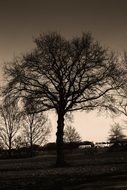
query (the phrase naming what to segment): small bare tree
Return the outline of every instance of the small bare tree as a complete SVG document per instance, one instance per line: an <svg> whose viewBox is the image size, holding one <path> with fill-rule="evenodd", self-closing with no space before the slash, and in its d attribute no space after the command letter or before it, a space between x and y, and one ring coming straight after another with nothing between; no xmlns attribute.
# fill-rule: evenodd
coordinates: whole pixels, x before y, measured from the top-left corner
<svg viewBox="0 0 127 190"><path fill-rule="evenodd" d="M109 133L109 141L112 143L116 143L120 141L123 141L124 140L126 136L124 135L122 127L118 124L120 123L114 123L116 124L112 125Z"/></svg>
<svg viewBox="0 0 127 190"><path fill-rule="evenodd" d="M51 125L48 121L47 116L42 113L34 113L30 114L25 114L23 118L23 129L22 134L24 138L24 143L25 141L27 145L31 147L31 152L32 154L33 145L36 144L41 145L47 142L48 139L51 132L51 128L50 124Z"/></svg>
<svg viewBox="0 0 127 190"><path fill-rule="evenodd" d="M80 142L81 140L81 138L79 134L76 130L75 128L70 125L67 125L66 129L65 127L64 136L64 142L70 142L68 143L75 142Z"/></svg>
<svg viewBox="0 0 127 190"><path fill-rule="evenodd" d="M27 147L28 145L28 144L25 140L23 135L20 131L19 134L15 137L14 142L14 147L17 149L19 149L23 147Z"/></svg>
<svg viewBox="0 0 127 190"><path fill-rule="evenodd" d="M1 123L0 128L0 138L1 142L3 142L4 146L9 150L9 154L11 157L11 150L13 146L14 140L17 133L20 128L20 125L21 113L19 112L17 104L13 103L6 99L6 103L5 101L4 103L0 108Z"/></svg>

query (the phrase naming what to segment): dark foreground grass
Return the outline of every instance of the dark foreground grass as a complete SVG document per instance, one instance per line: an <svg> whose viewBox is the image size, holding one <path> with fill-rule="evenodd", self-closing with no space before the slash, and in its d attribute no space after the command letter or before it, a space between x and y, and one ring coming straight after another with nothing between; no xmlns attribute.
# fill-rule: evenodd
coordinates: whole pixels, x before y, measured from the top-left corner
<svg viewBox="0 0 127 190"><path fill-rule="evenodd" d="M61 168L54 168L55 158L54 154L49 155L49 154L39 156L32 158L12 160L0 160L0 189L5 190L11 190L9 189L18 190L33 190L31 189L40 190L52 190L50 189L59 190L80 190L105 189L110 190L117 189L127 189L127 152L107 152L107 151L92 153L88 153L83 151L74 152L66 155L66 159L69 164L67 167Z"/></svg>

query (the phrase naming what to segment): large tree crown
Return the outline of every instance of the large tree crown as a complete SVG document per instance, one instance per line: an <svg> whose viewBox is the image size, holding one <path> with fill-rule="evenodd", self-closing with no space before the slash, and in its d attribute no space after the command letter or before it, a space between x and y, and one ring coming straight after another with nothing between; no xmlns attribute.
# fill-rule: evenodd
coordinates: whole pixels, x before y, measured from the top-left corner
<svg viewBox="0 0 127 190"><path fill-rule="evenodd" d="M57 112L62 109L66 112L75 110L84 109L90 109L94 108L106 93L115 86L116 77L118 77L118 69L116 69L116 65L117 61L115 56L107 50L102 47L98 42L93 39L90 33L83 33L81 37L76 37L71 40L67 40L59 34L55 32L52 32L41 35L35 39L36 48L30 53L24 55L20 63L16 63L9 71L11 78L8 85L9 92L14 92L14 94L22 94L26 101L28 106L29 101L33 100L35 107L39 110L46 110L55 108Z"/></svg>

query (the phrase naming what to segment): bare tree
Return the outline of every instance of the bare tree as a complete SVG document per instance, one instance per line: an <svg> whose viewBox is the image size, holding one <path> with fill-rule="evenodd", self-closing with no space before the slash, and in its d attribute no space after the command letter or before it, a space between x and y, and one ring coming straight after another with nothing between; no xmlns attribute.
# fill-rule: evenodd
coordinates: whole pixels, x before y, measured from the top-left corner
<svg viewBox="0 0 127 190"><path fill-rule="evenodd" d="M67 126L64 131L64 141L67 142L71 143L72 142L80 142L81 140L81 138L79 134L76 130L75 128L70 125L67 125Z"/></svg>
<svg viewBox="0 0 127 190"><path fill-rule="evenodd" d="M10 101L6 99L6 103L5 101L4 103L0 108L1 123L0 130L0 139L1 141L4 145L9 151L9 155L11 156L11 150L13 146L14 140L17 133L20 128L20 122L21 114L18 109L17 104L10 104Z"/></svg>
<svg viewBox="0 0 127 190"><path fill-rule="evenodd" d="M34 51L24 56L23 55L23 59L14 61L11 67L6 68L6 74L8 75L9 81L3 93L9 93L13 99L14 98L22 97L24 99L25 105L27 109L30 113L36 113L53 109L55 110L58 117L57 124L57 131L56 135L57 137L56 141L57 145L57 158L56 163L58 167L64 164L63 143L64 120L67 113L78 110L83 110L87 111L92 110L100 106L104 103L110 99L111 92L108 92L116 88L117 84L116 83L117 79L116 78L120 77L120 69L118 68L117 61L116 57L111 53L111 54L105 49L97 42L93 40L90 33L83 33L81 37L76 37L71 40L67 40L62 37L58 34L53 32L42 35L35 39L36 47ZM31 102L33 103L34 109L31 108Z"/></svg>
<svg viewBox="0 0 127 190"><path fill-rule="evenodd" d="M47 118L46 117L43 113L34 113L30 114L25 114L23 120L23 129L22 134L24 138L24 143L25 141L27 145L31 147L31 155L33 151L32 148L33 150L33 145L36 144L41 145L47 142L48 139L51 132L51 128L50 123L49 123Z"/></svg>
<svg viewBox="0 0 127 190"><path fill-rule="evenodd" d="M109 133L110 134L109 137L109 141L112 143L116 143L120 141L123 141L124 140L126 136L124 135L122 127L118 124L120 123L114 123L116 124L112 125Z"/></svg>
<svg viewBox="0 0 127 190"><path fill-rule="evenodd" d="M14 138L14 148L19 149L23 147L28 147L28 143L26 142L24 137L21 131L20 131L18 135Z"/></svg>

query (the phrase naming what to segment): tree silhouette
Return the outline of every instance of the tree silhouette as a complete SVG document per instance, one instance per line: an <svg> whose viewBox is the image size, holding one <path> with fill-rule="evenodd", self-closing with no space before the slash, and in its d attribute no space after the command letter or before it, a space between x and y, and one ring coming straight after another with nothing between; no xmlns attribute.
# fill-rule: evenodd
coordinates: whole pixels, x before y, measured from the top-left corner
<svg viewBox="0 0 127 190"><path fill-rule="evenodd" d="M20 121L22 113L19 112L18 107L16 103L10 103L10 99L6 99L6 100L0 108L1 123L0 130L0 138L1 142L5 145L3 146L9 150L9 156L11 156L11 152L15 138L15 137L17 133L20 128Z"/></svg>
<svg viewBox="0 0 127 190"><path fill-rule="evenodd" d="M119 124L120 123L114 123L116 124L112 125L109 133L110 133L109 137L109 141L112 143L116 143L124 140L126 136L124 134L122 128Z"/></svg>
<svg viewBox="0 0 127 190"><path fill-rule="evenodd" d="M120 71L116 68L117 61L115 57L111 52L111 54L105 49L97 42L93 39L89 33L83 33L81 37L76 37L71 40L67 40L60 35L54 32L41 35L35 39L36 47L32 52L25 55L21 60L17 60L13 61L12 65L6 68L6 73L8 77L9 81L5 88L4 93L9 93L12 98L16 98L21 97L23 98L28 111L32 113L36 113L53 109L55 110L58 117L57 124L57 131L56 135L57 137L56 141L57 145L57 158L56 162L57 166L64 165L63 142L64 120L67 113L78 110L85 110L87 111L92 110L100 106L110 99L110 93L108 94L109 91L116 88L116 77L120 76L119 73ZM31 108L31 101L33 105Z"/></svg>
<svg viewBox="0 0 127 190"><path fill-rule="evenodd" d="M23 118L23 127L22 134L24 138L24 140L29 147L30 145L31 151L31 155L32 157L33 149L33 145L37 144L40 145L41 145L47 142L47 140L51 132L51 126L49 126L49 122L46 121L48 121L46 117L43 113L36 113L28 114L26 113Z"/></svg>
<svg viewBox="0 0 127 190"><path fill-rule="evenodd" d="M72 142L80 142L81 140L81 138L79 134L76 130L75 128L70 125L67 125L67 126L64 131L64 141L67 142L71 143Z"/></svg>
<svg viewBox="0 0 127 190"><path fill-rule="evenodd" d="M24 137L21 131L20 130L20 134L15 137L14 142L14 148L18 150L19 149L23 147L28 147L28 145L24 138Z"/></svg>

